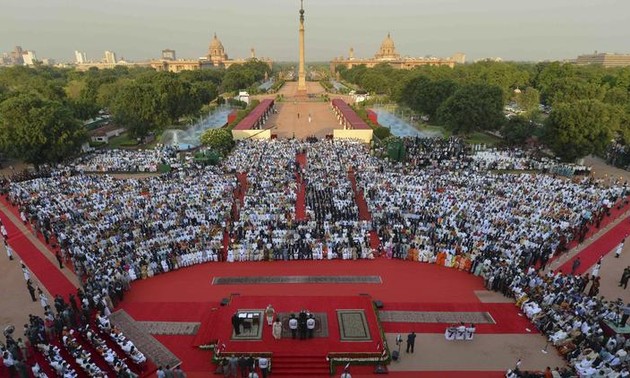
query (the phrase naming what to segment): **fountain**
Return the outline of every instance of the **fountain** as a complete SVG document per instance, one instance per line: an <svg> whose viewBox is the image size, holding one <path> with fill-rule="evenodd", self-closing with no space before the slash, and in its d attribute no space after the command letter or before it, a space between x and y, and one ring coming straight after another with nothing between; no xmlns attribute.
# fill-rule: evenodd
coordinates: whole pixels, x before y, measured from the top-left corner
<svg viewBox="0 0 630 378"><path fill-rule="evenodd" d="M220 128L226 124L228 115L233 110L228 106L221 106L212 113L207 116L185 130L177 129L166 129L163 134L161 140L164 145L176 146L178 150L185 151L200 146L200 137L203 132L208 129Z"/></svg>

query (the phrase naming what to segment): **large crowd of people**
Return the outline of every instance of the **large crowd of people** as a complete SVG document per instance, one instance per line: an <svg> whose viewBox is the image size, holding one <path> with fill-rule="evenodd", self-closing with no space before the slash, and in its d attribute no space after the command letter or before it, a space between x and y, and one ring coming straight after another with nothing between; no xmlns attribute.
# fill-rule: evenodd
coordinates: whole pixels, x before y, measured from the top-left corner
<svg viewBox="0 0 630 378"><path fill-rule="evenodd" d="M65 259L71 260L77 272L85 278L83 301L98 303L106 313L108 301L120 300L131 281L206 261L258 261L262 260L374 258L379 255L453 267L484 277L489 288L514 297L541 330L553 336L577 370L601 369L612 372L627 369L626 358L613 358L622 347L619 339L611 351L597 325L603 318L616 319L620 304L600 300L579 288L585 279L567 274L542 273L531 266L543 266L571 240L581 237L609 212L610 207L628 193L624 182L602 182L586 175L567 179L519 152L486 150L473 152L458 138L405 138L406 161L398 162L376 158L367 145L356 141L317 141L312 138L308 140L241 140L219 167L183 167L168 174L140 179L115 179L107 175L89 175L88 171L152 171L156 164L168 163L173 151L162 149L152 152L111 152L94 155L35 179L6 181L3 189L12 203L19 207L24 221L57 242ZM370 214L359 214L358 198L364 197ZM566 166L573 173L589 173L586 167ZM527 174L495 172L505 170L529 170ZM372 244L373 235L377 235L381 245Z"/></svg>
<svg viewBox="0 0 630 378"><path fill-rule="evenodd" d="M170 146L160 145L154 149L138 150L122 150L116 149L104 151L96 151L85 155L77 159L70 165L80 172L113 172L136 173L142 172L151 173L156 173L161 165L169 165L178 164L176 148Z"/></svg>

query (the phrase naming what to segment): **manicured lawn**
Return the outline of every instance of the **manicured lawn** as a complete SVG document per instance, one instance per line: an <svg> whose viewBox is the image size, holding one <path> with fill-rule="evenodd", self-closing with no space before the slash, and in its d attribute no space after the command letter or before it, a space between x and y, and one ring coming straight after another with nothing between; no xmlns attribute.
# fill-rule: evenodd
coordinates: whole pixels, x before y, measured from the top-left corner
<svg viewBox="0 0 630 378"><path fill-rule="evenodd" d="M137 145L137 142L133 139L130 138L127 133L124 133L116 137L109 139L109 143L105 146L105 148L112 149L117 149L123 147L128 147L132 144Z"/></svg>

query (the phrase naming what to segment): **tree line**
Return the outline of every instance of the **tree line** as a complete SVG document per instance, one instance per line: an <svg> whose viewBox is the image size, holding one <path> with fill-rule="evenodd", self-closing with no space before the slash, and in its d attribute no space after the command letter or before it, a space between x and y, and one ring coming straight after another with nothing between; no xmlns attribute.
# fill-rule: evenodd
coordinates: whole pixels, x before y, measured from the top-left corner
<svg viewBox="0 0 630 378"><path fill-rule="evenodd" d="M106 110L116 124L126 128L130 137L142 139L151 133L157 133L187 117L197 117L203 107L218 98L219 93L231 92L248 87L264 78L271 70L265 62L252 61L244 64L233 65L228 68L188 71L177 73L159 72L149 68L130 68L121 66L110 69L99 70L94 68L84 72L68 68L56 68L45 66L25 67L21 66L0 68L0 148L5 154L37 165L60 162L79 153L81 146L87 139L87 132L82 121L96 118L101 110Z"/></svg>
<svg viewBox="0 0 630 378"><path fill-rule="evenodd" d="M342 78L373 93L387 96L393 101L429 117L431 124L444 126L453 133L463 135L478 131L499 131L509 144L522 144L534 138L544 142L556 155L569 162L592 153L602 154L612 140L625 144L630 143L630 67L618 68L605 68L596 65L582 66L559 62L531 63L496 62L485 61L472 64L458 65L453 68L433 66L417 67L411 70L397 70L384 63L371 68L361 65L352 68L336 67ZM519 115L506 119L503 107L514 103L519 110Z"/></svg>

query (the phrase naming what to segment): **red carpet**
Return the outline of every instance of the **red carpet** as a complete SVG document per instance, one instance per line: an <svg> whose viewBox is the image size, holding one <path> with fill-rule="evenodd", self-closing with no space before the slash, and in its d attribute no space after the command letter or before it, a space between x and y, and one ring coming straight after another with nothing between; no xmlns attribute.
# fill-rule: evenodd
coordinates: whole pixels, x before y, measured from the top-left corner
<svg viewBox="0 0 630 378"><path fill-rule="evenodd" d="M580 275L588 271L599 259L601 257L613 251L620 241L630 234L630 223L627 217L592 243L557 269L565 273L571 273L573 261L579 256L581 261L580 265L577 269L575 273Z"/></svg>
<svg viewBox="0 0 630 378"><path fill-rule="evenodd" d="M373 230L371 231L370 232L370 247L375 250L377 250L379 247L381 243L380 239L377 232Z"/></svg>
<svg viewBox="0 0 630 378"><path fill-rule="evenodd" d="M43 284L52 296L59 294L66 298L71 294L76 294L76 288L60 271L57 265L48 260L42 253L17 227L4 213L0 212L0 218L5 226L9 235L8 241L20 258L26 265L39 282ZM51 305L53 298L49 298ZM19 260L14 262L18 264Z"/></svg>
<svg viewBox="0 0 630 378"><path fill-rule="evenodd" d="M240 202L241 206L243 205L244 201L245 194L247 193L248 187L247 173L238 173L237 176L238 184L237 193L238 193L237 197Z"/></svg>
<svg viewBox="0 0 630 378"><path fill-rule="evenodd" d="M190 378L190 372L204 372L206 377L208 377L210 372L215 370L215 366L211 363L212 357L212 350L203 350L193 346L195 335L152 335L165 346L182 361L181 367L188 375Z"/></svg>
<svg viewBox="0 0 630 378"><path fill-rule="evenodd" d="M354 171L352 169L348 171L348 179L350 180L355 197L355 203L357 204L358 210L359 220L367 220L367 221L371 220L371 215L370 213L362 191L357 191L356 179Z"/></svg>
<svg viewBox="0 0 630 378"><path fill-rule="evenodd" d="M300 173L296 171L297 191L296 195L295 212L295 217L296 221L303 221L307 219L306 208L306 183ZM306 161L307 157L305 153L298 153L296 156L296 161L303 170L306 166Z"/></svg>
<svg viewBox="0 0 630 378"><path fill-rule="evenodd" d="M453 269L431 264L415 263L394 259L378 259L380 260L334 261L317 261L317 271L313 271L313 264L306 264L302 261L225 263L208 263L177 270L166 274L155 276L149 280L140 280L133 283L133 288L125 297L125 303L136 302L215 302L236 292L242 295L268 295L280 289L283 296L352 296L362 293L368 293L374 298L387 302L478 303L474 290L484 290L482 278ZM381 277L383 283L377 284L298 284L222 285L212 285L212 277L255 276L276 276L285 274L294 275L325 275L329 276L352 275L373 275ZM406 290L411 284L415 287L440 288L440 290Z"/></svg>
<svg viewBox="0 0 630 378"><path fill-rule="evenodd" d="M154 321L181 322L197 322L208 313L211 308L219 306L219 302L210 303L190 302L130 302L118 307L124 309L131 317L137 320Z"/></svg>
<svg viewBox="0 0 630 378"><path fill-rule="evenodd" d="M330 352L362 352L371 353L377 351L377 344L382 342L370 296L357 296L350 297L325 297L309 296L295 297L259 296L234 296L228 306L220 307L214 320L214 324L202 324L202 328L209 327L213 329L212 340L218 340L226 345L223 353L238 352L271 352L275 355L319 355L324 356ZM276 340L272 337L271 328L262 319L263 327L262 340L231 340L232 331L231 318L235 311L239 309L257 309L264 310L269 303L273 305L276 312L298 312L305 307L311 312L327 313L329 337L311 339L307 341L303 340L284 339ZM363 341L345 342L340 340L340 332L336 313L337 309L363 309L368 323L372 341Z"/></svg>
<svg viewBox="0 0 630 378"><path fill-rule="evenodd" d="M155 336L183 361L183 367L191 377L206 375L211 371L210 352L194 347L214 338L229 338L229 322L220 319L219 312L227 311L230 316L233 308L264 308L271 301L277 311L298 311L309 297L319 297L317 304L341 308L328 298L348 296L362 298L368 303L372 298L384 301L384 310L488 311L497 323L493 325L478 325L479 333L523 333L525 327L537 332L525 318L516 315L518 309L512 304L481 304L473 291L483 289L483 282L479 277L436 265L396 260L380 259L376 261L317 261L317 271L313 272L313 265L298 261L276 262L208 263L175 271L149 279L134 282L121 307L128 311L137 320L197 321L203 324L196 336ZM375 275L381 277L382 283L372 284L278 284L256 285L212 285L212 277L257 276L276 276L281 274L300 275ZM495 373L477 372L391 372L395 377L499 377ZM445 325L422 325L406 323L383 323L385 332L408 333L410 326L417 327L417 332L443 333ZM288 340L272 340L270 330L264 329L263 342L259 342L265 349L281 347L278 352L308 347L298 341ZM372 368L355 366L351 370L353 377L372 377ZM235 293L239 293L229 307L219 307L218 301ZM241 341L235 346L226 342L227 351L236 351L235 347L249 347L250 341ZM338 329L332 330L336 317L329 317L329 334L338 334ZM408 290L409 286L427 288L423 290ZM228 326L212 327L219 322ZM316 311L315 307L308 304L309 310ZM284 297L269 297L276 293ZM372 297L358 296L362 293L368 294ZM311 339L308 344L321 342ZM350 343L349 350L357 350Z"/></svg>
<svg viewBox="0 0 630 378"><path fill-rule="evenodd" d="M587 240L595 235L595 234L625 213L628 209L628 205L624 205L620 208L618 208L620 203L622 204L624 202L620 199L611 209L611 216L604 216L600 223L600 227L596 229L595 225L589 225L589 228L585 236L585 240ZM579 240L580 239L576 238L570 241L566 246L567 250L571 250L579 245ZM557 259L562 254L555 254L548 263L550 263Z"/></svg>

